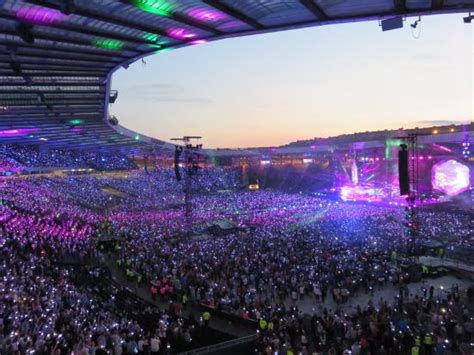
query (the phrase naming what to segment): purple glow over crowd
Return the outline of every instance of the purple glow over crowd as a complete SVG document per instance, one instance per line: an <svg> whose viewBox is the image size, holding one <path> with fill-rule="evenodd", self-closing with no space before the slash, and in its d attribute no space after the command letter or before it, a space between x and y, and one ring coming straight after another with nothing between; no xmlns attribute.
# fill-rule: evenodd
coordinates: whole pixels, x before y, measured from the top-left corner
<svg viewBox="0 0 474 355"><path fill-rule="evenodd" d="M16 272L6 278L4 296L8 303L15 293L33 300L35 290L25 286L31 283L47 291L40 307L47 317L38 321L41 332L25 331L24 323L30 315L29 306L20 306L13 315L22 321L9 324L3 346L12 351L17 348L50 350L57 346L68 350L104 348L115 354L130 353L153 342L154 349L167 349L167 354L204 344L203 333L212 332L206 320L186 319L190 312L212 310L211 325L220 319L220 311L260 333L254 347L262 354L270 347L276 351L299 348L302 354L309 354L307 349L328 351L335 347L337 326L329 324L323 327L324 319L340 319L348 328L338 336L342 348L357 350L368 346L379 349L381 345L366 331L349 335L375 315L393 323L393 330L384 331L382 337L396 353L411 348L411 343L403 344L402 339L425 334L424 328L433 330L432 341L443 346L443 351L462 349L469 336L469 322L456 320L463 337L455 338L444 333L440 324L428 321L416 332L406 330L397 318L415 306L415 314L422 314L421 301L433 302L431 316L448 313L452 318L467 290L454 285L447 291L425 285L425 291L417 289L416 276L400 266L407 262L404 255L413 247L406 223L406 201L396 195L397 186L389 189L387 183L397 177L388 167L397 160L343 156L337 165L334 160L303 154L301 167L290 173L289 167L273 170L271 177L283 173L286 184L280 186L264 175L264 170L277 169L272 154L265 157L268 164L253 167L261 173L260 191L249 191L245 183L245 171L240 167L208 167L201 169L193 182L192 217L190 226L185 218L183 182L178 183L171 167L149 166L146 170L119 154L103 154L54 150L39 152L32 148L4 146L0 149L0 172L15 172L19 175L1 177L0 232L3 256L0 273L5 274L14 262L29 270L23 278ZM425 242L436 243L437 249L429 252L454 260L461 257L474 243L471 212L457 209L448 210L428 200L417 208L417 234L416 253L426 254ZM146 295L161 310L154 316L159 324L151 334L141 318L133 318L138 309L123 306L120 318L115 315L118 304L103 303L91 286L83 288L75 275L86 274L89 283L101 280L102 292L115 294L107 285L110 272L121 275L134 292ZM363 304L365 314L352 313L349 307L344 316L323 309L345 307L361 297L394 288L395 297L379 301L379 311ZM308 168L318 181L327 178L336 184L318 191L290 192L290 188ZM49 260L83 260L110 258L116 267L104 265L83 268L63 266L50 270ZM75 323L56 329L52 326L66 310L57 300L66 293L75 307ZM224 222L232 227L228 233L214 235L210 227ZM44 173L36 175L23 175L30 169L43 166ZM60 167L70 172L58 174L47 171L48 167ZM463 169L456 160L448 160L450 170ZM446 168L426 159L427 169ZM313 326L305 327L301 321L307 317L313 318ZM32 258L20 259L24 250L31 250ZM419 320L409 318L405 321L414 329ZM49 270L42 277L34 270ZM104 325L103 330L85 324ZM94 315L98 306L101 310L100 317ZM186 234L191 227L196 237ZM34 334L41 342L31 342ZM58 311L51 313L51 303ZM446 174L443 182L453 178ZM98 245L109 245L107 251ZM85 297L92 303L81 303ZM292 341L291 334L298 334Z"/></svg>

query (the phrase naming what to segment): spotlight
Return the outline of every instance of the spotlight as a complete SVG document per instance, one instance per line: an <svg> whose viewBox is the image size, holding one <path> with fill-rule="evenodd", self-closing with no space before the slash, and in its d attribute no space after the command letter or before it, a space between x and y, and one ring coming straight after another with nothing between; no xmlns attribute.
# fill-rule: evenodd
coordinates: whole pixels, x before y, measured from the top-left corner
<svg viewBox="0 0 474 355"><path fill-rule="evenodd" d="M474 15L473 14L472 16L470 12L468 16L463 18L463 22L467 24L472 23L470 22L474 19Z"/></svg>

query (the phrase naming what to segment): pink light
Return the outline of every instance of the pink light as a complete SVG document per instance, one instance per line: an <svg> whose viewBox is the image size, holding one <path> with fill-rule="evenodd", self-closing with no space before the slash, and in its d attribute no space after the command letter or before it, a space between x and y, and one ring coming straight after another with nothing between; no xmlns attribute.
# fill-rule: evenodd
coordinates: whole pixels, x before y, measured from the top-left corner
<svg viewBox="0 0 474 355"><path fill-rule="evenodd" d="M227 18L228 17L224 14L218 11L209 9L202 9L196 8L188 11L187 14L191 17L192 17L200 21L206 21L210 22L222 20Z"/></svg>
<svg viewBox="0 0 474 355"><path fill-rule="evenodd" d="M448 152L452 152L452 150L444 146L434 143L433 142L433 146L434 146L444 151Z"/></svg>
<svg viewBox="0 0 474 355"><path fill-rule="evenodd" d="M181 28L175 28L167 31L167 34L171 37L179 40L195 38L197 35L185 29Z"/></svg>
<svg viewBox="0 0 474 355"><path fill-rule="evenodd" d="M38 131L38 129L34 128L25 128L23 129L16 129L4 130L0 130L0 137L17 137L24 136L30 133Z"/></svg>
<svg viewBox="0 0 474 355"><path fill-rule="evenodd" d="M16 17L27 21L39 24L49 25L64 21L68 16L57 10L53 9L45 8L37 6L22 6L16 13Z"/></svg>
<svg viewBox="0 0 474 355"><path fill-rule="evenodd" d="M367 186L346 186L341 186L340 192L340 196L342 200L347 201L353 200L370 201L380 201L387 196L384 191L379 188L375 188Z"/></svg>
<svg viewBox="0 0 474 355"><path fill-rule="evenodd" d="M207 43L207 40L201 39L199 40L195 40L190 42L190 44L195 45L203 44Z"/></svg>
<svg viewBox="0 0 474 355"><path fill-rule="evenodd" d="M434 165L432 169L432 182L433 188L444 193L449 196L454 196L468 189L469 187L469 167L466 166L454 160L449 160Z"/></svg>

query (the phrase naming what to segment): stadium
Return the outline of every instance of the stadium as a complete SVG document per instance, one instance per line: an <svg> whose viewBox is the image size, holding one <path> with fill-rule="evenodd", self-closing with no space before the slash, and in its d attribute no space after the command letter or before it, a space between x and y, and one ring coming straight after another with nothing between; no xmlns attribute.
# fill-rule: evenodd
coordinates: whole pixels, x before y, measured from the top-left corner
<svg viewBox="0 0 474 355"><path fill-rule="evenodd" d="M122 97L112 83L113 77L150 57L182 48L272 33L372 21L385 33L407 27L417 30L423 18L457 15L468 27L474 18L474 0L0 0L0 354L274 354L278 355L309 354L474 354L474 122L446 122L420 127L376 130L314 138L315 132L308 131L306 140L289 139L285 144L239 148L207 148L204 136L155 137L135 130L111 112Z"/></svg>

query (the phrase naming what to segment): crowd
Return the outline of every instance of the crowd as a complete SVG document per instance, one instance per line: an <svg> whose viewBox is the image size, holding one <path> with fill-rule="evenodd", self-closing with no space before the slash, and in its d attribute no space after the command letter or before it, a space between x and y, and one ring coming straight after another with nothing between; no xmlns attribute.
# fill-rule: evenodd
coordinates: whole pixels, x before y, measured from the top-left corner
<svg viewBox="0 0 474 355"><path fill-rule="evenodd" d="M41 151L37 149L26 146L8 145L0 145L0 172L5 171L15 171L23 167L30 168L46 168L50 167L55 168L92 168L99 171L114 170L126 170L136 168L136 165L124 155L116 153L108 153L90 152L67 150L53 149L46 151Z"/></svg>
<svg viewBox="0 0 474 355"><path fill-rule="evenodd" d="M474 321L460 299L459 290L454 288L436 296L432 286L421 296L404 295L404 291L390 303L381 299L376 305L372 301L365 307L357 307L347 312L338 310L333 311L322 308L310 315L304 315L294 306L287 311L283 307L267 321L260 322L259 344L264 354L287 353L294 349L301 354L309 354L311 348L319 353L336 354L472 354L472 337L474 333Z"/></svg>
<svg viewBox="0 0 474 355"><path fill-rule="evenodd" d="M181 306L201 304L218 312L227 312L240 319L257 322L259 333L259 350L266 354L309 353L309 349L335 354L390 354L423 351L427 354L446 354L450 351L463 351L473 334L473 324L467 309L462 306L459 290L433 295L428 288L423 296L410 295L406 290L411 277L400 265L398 255L406 251L409 242L404 223L404 209L397 206L338 202L318 197L267 190L250 192L239 190L240 172L232 167L202 170L196 184L204 187L192 197L191 227L201 234L201 238L174 238L189 227L184 214L182 184L176 182L172 168L81 175L6 177L1 180L0 229L1 245L0 278L1 301L0 310L0 345L6 353L109 353L119 354L151 350L153 344L163 349L167 333L180 332L180 338L190 339L189 328L180 321L169 321L170 314L165 312L156 319L156 334L150 333L134 320L116 314L106 300L99 299L77 285L69 268L54 262L58 255L72 255L84 260L98 257L95 239L104 235L122 238L114 254L118 265L130 279L148 287L153 297L164 302L170 301ZM417 212L420 240L435 239L445 246L474 244L472 214L422 208ZM396 300L385 300L348 312L325 310L328 299L339 307L359 293L370 293L387 284L401 288ZM227 220L238 229L225 236L205 236L209 223ZM316 305L311 315L300 310L300 301L309 299ZM20 149L19 157L29 155Z"/></svg>

